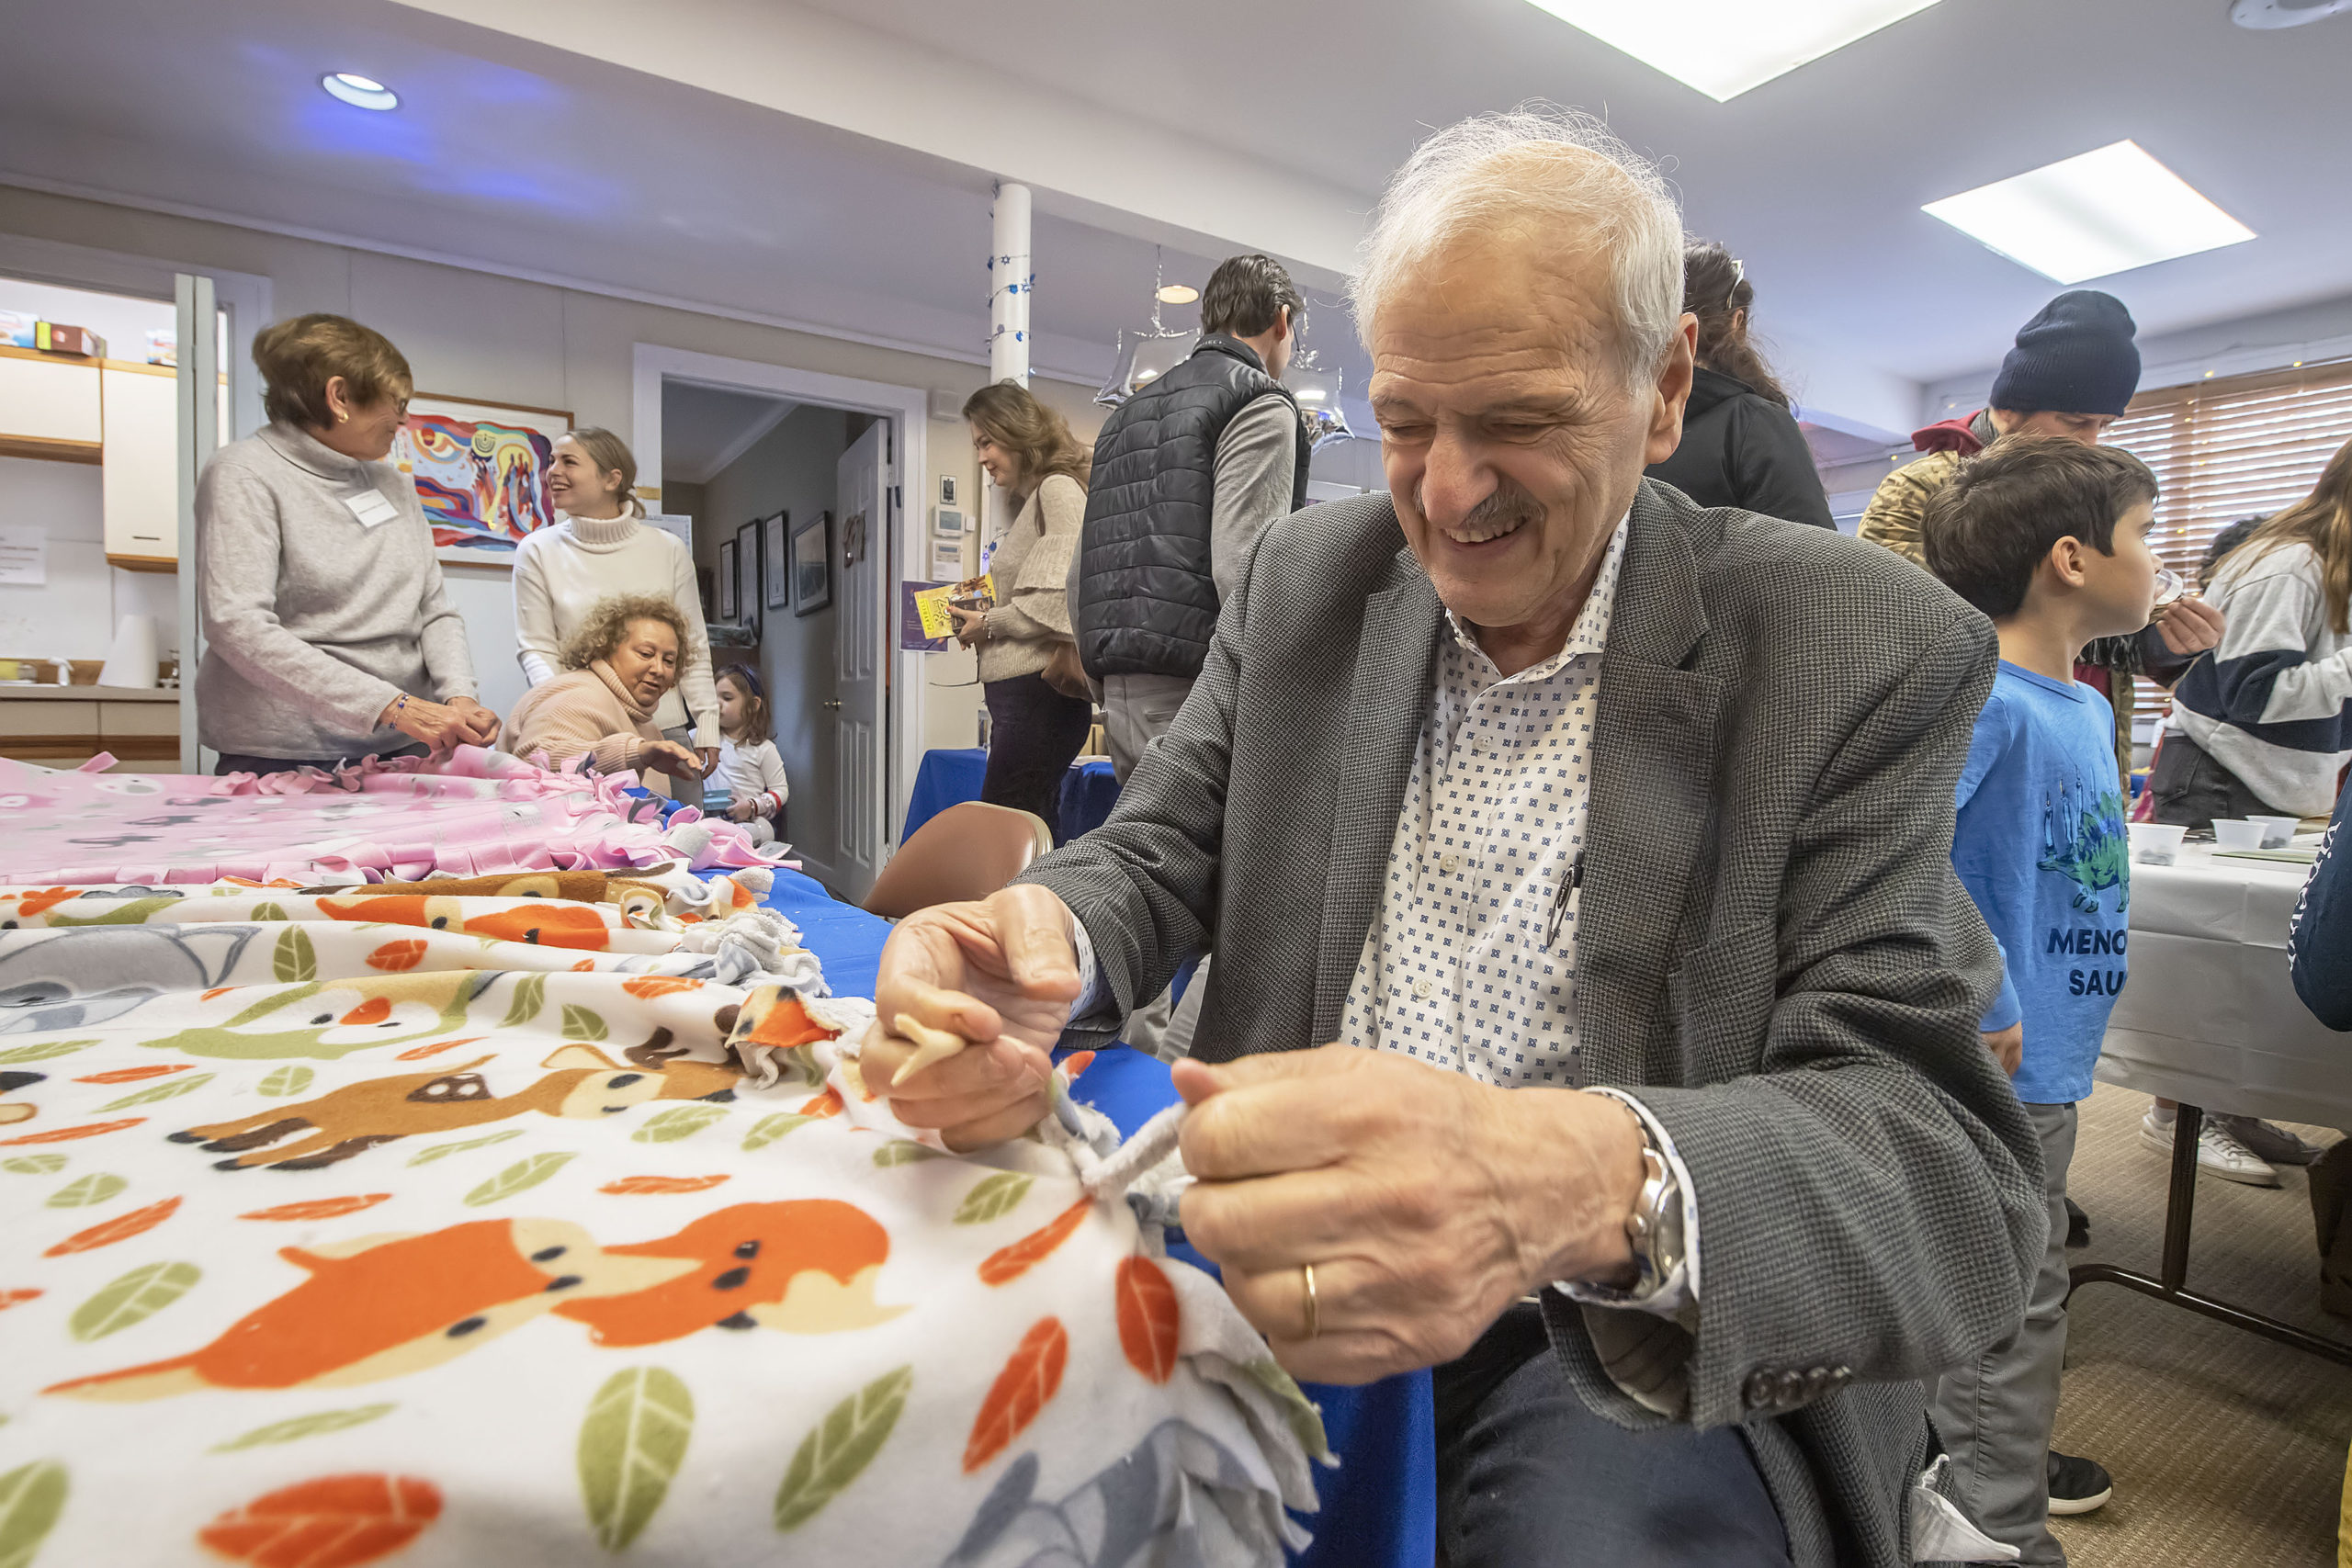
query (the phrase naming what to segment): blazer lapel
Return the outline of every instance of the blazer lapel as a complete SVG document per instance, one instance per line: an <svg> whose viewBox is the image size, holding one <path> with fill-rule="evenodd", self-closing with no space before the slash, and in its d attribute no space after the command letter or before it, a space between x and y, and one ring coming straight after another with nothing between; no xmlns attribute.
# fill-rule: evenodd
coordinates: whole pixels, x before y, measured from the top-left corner
<svg viewBox="0 0 2352 1568"><path fill-rule="evenodd" d="M1723 682L1681 668L1708 628L1687 520L1645 481L1635 502L1599 685L1577 943L1579 1027L1590 1082L1638 1082L1643 1075L1642 1045L1664 985L1695 869L1712 851Z"/></svg>
<svg viewBox="0 0 2352 1568"><path fill-rule="evenodd" d="M1432 667L1442 619L1434 587L1408 550L1399 550L1366 600L1345 714L1317 953L1313 1040L1321 1043L1336 1035L1346 998L1376 906L1428 705Z"/></svg>

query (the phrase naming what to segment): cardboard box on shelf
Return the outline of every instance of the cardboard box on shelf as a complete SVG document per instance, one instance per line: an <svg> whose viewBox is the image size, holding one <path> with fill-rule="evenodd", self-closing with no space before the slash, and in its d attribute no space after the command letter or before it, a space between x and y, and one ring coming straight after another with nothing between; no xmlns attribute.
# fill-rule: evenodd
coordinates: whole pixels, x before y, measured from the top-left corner
<svg viewBox="0 0 2352 1568"><path fill-rule="evenodd" d="M145 363L155 366L176 367L176 329L149 329L145 334L146 354Z"/></svg>
<svg viewBox="0 0 2352 1568"><path fill-rule="evenodd" d="M87 328L44 321L37 321L34 348L44 353L91 358L104 357L106 342Z"/></svg>
<svg viewBox="0 0 2352 1568"><path fill-rule="evenodd" d="M31 313L0 310L0 345L17 346L29 349L34 347L36 340L37 317Z"/></svg>

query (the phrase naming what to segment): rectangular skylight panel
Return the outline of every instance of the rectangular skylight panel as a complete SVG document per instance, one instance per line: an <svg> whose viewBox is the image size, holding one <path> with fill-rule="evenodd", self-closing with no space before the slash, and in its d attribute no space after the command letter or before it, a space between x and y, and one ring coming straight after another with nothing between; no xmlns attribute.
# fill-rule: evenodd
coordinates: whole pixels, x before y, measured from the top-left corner
<svg viewBox="0 0 2352 1568"><path fill-rule="evenodd" d="M1962 231L1995 251L2060 283L2068 285L2251 240L2254 232L2128 140L1923 206L1922 210Z"/></svg>
<svg viewBox="0 0 2352 1568"><path fill-rule="evenodd" d="M1531 0L1533 5L1722 103L1934 4L1937 0Z"/></svg>

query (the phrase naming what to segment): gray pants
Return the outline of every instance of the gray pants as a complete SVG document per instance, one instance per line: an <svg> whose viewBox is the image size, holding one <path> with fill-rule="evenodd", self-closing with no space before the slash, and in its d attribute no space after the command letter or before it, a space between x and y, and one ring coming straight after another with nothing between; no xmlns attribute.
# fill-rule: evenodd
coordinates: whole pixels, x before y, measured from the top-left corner
<svg viewBox="0 0 2352 1568"><path fill-rule="evenodd" d="M1168 730L1193 683L1192 676L1114 674L1102 681L1106 741L1118 781L1124 785L1151 743ZM1209 959L1204 955L1181 1005L1165 990L1128 1017L1120 1036L1127 1044L1171 1062L1188 1054L1205 987Z"/></svg>
<svg viewBox="0 0 2352 1568"><path fill-rule="evenodd" d="M2048 1528L2047 1454L2057 1408L2066 1336L2064 1303L2067 1292L2065 1183L2076 1141L2077 1108L2072 1103L2025 1105L2042 1146L2050 1226L2049 1240L2018 1329L1971 1365L1944 1374L1936 1389L1930 1413L1951 1460L1950 1477L1961 1506L1989 1537L2020 1549L2024 1564L2065 1564L2068 1558Z"/></svg>

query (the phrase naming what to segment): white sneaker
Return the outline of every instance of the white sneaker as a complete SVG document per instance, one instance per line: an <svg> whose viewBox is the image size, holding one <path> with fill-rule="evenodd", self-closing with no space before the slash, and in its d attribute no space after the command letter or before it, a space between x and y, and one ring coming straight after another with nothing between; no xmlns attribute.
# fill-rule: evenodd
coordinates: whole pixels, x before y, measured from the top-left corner
<svg viewBox="0 0 2352 1568"><path fill-rule="evenodd" d="M2208 1117L2201 1125L2199 1150L2199 1171L2242 1184L2270 1188L2281 1185L2276 1168L2254 1154L2214 1118ZM2153 1108L2144 1115L2141 1125L2142 1141L2169 1156L2175 1144L2176 1122L2172 1119L2160 1119Z"/></svg>

